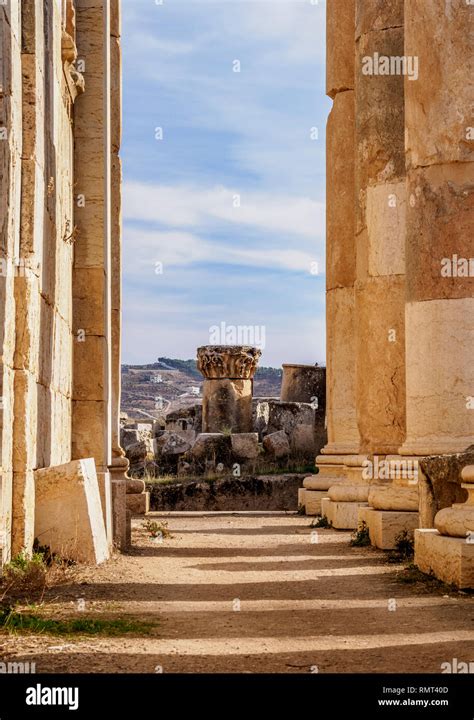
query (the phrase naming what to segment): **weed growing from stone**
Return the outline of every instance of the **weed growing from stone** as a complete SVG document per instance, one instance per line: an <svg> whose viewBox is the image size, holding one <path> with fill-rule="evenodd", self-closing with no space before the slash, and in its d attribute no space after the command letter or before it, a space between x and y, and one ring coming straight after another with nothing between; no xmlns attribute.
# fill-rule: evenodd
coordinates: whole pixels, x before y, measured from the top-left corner
<svg viewBox="0 0 474 720"><path fill-rule="evenodd" d="M369 529L365 521L362 521L359 525L357 529L353 533L351 537L350 544L352 546L360 547L363 546L367 546L371 545L369 533Z"/></svg>
<svg viewBox="0 0 474 720"><path fill-rule="evenodd" d="M173 537L168 527L168 523L164 521L160 523L150 520L148 520L141 525L149 534L151 539L155 540L159 538L163 539L166 538L171 538Z"/></svg>
<svg viewBox="0 0 474 720"><path fill-rule="evenodd" d="M326 528L328 529L332 528L332 524L328 519L326 516L318 516L311 522L310 527L313 528Z"/></svg>

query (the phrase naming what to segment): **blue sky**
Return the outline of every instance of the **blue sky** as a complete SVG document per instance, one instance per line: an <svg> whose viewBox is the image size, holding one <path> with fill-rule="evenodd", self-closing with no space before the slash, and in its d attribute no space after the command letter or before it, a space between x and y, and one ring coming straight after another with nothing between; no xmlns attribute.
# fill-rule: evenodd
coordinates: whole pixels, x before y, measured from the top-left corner
<svg viewBox="0 0 474 720"><path fill-rule="evenodd" d="M324 265L325 125L330 102L325 96L325 3L321 0L167 0L122 0L123 86L124 251L123 264L123 363L151 363L159 356L194 358L197 346L210 343L209 328L218 324L265 327L265 344L261 364L279 366L283 362L323 362L325 355L324 304Z"/></svg>

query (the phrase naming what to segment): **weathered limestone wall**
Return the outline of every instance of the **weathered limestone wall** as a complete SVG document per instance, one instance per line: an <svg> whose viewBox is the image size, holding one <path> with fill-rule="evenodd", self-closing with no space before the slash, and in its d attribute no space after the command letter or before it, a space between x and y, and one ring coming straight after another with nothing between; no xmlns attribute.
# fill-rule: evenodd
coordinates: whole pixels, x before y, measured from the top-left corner
<svg viewBox="0 0 474 720"><path fill-rule="evenodd" d="M118 427L119 386L116 379L115 404L112 408L112 326L115 321L116 365L118 361L120 296L119 289L112 316L112 226L115 230L116 257L120 258L120 176L118 160L121 93L114 98L116 119L113 153L110 118L112 83L120 84L120 51L118 43L118 3L85 0L13 0L0 7L0 309L1 468L2 486L0 513L4 561L12 553L31 550L35 533L35 471L65 465L73 459L95 458L110 545L112 539L109 474L112 452L112 413ZM115 191L111 192L113 158L116 166ZM111 54L111 33L117 41ZM115 280L118 284L119 264L115 268Z"/></svg>

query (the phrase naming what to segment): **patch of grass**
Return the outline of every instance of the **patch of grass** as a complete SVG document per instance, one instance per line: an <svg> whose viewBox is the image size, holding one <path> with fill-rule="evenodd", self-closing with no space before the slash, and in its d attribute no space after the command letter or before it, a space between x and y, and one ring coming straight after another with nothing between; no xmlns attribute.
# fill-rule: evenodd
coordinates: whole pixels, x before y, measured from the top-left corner
<svg viewBox="0 0 474 720"><path fill-rule="evenodd" d="M168 527L168 523L164 521L159 523L151 520L147 520L146 522L142 523L142 527L149 533L151 539L156 539L161 538L161 539L173 537Z"/></svg>
<svg viewBox="0 0 474 720"><path fill-rule="evenodd" d="M166 485L179 483L187 478L184 476L170 475L156 476L158 477L148 475L147 477L142 478L145 482L147 484Z"/></svg>
<svg viewBox="0 0 474 720"><path fill-rule="evenodd" d="M409 563L397 573L396 580L400 583L405 584L418 585L425 592L429 593L438 591L446 594L454 592L459 592L455 585L447 584L435 577L434 573L427 574L422 572L415 564Z"/></svg>
<svg viewBox="0 0 474 720"><path fill-rule="evenodd" d="M332 522L330 522L326 516L317 516L310 524L311 529L312 528L325 528L329 529L332 528Z"/></svg>
<svg viewBox="0 0 474 720"><path fill-rule="evenodd" d="M19 594L36 593L44 589L46 585L47 565L44 558L44 554L40 552L34 552L30 557L25 551L21 551L4 566L1 579L2 599L8 594Z"/></svg>
<svg viewBox="0 0 474 720"><path fill-rule="evenodd" d="M367 546L371 544L370 539L369 533L369 529L366 522L362 521L359 525L357 529L353 533L351 537L350 544L352 546L360 547L363 546Z"/></svg>
<svg viewBox="0 0 474 720"><path fill-rule="evenodd" d="M22 613L11 607L3 606L0 610L0 629L9 633L40 634L59 635L63 636L72 635L88 635L121 636L127 634L144 635L149 634L155 624L135 620L113 619L72 618L58 620L41 616L36 614Z"/></svg>
<svg viewBox="0 0 474 720"><path fill-rule="evenodd" d="M298 504L297 514L301 516L304 516L306 513L304 504L300 504L299 506Z"/></svg>

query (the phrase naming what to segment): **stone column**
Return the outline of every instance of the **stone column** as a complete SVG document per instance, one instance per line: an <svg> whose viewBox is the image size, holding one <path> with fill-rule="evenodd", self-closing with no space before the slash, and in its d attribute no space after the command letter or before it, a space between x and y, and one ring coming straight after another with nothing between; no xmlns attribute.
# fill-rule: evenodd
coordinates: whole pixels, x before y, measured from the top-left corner
<svg viewBox="0 0 474 720"><path fill-rule="evenodd" d="M304 480L300 501L308 515L320 514L321 510L321 498L327 496L328 487L345 479L345 460L359 453L359 434L357 426L355 386L355 254L354 187L354 51L355 0L327 0L327 64L326 93L334 102L328 119L326 135L327 153L327 170L326 289L327 364L326 373L326 410L328 442L315 461L320 473Z"/></svg>
<svg viewBox="0 0 474 720"><path fill-rule="evenodd" d="M93 457L96 463L108 540L112 544L111 488L109 468L112 460L112 344L111 321L111 155L110 52L110 9L107 0L78 0L76 4L77 43L79 58L84 60L86 91L76 102L74 131L75 147L76 194L83 198L76 209L75 222L77 228L73 276L74 359L72 459Z"/></svg>
<svg viewBox="0 0 474 720"><path fill-rule="evenodd" d="M472 47L468 29L474 21L474 7L461 0L453 0L448 7L440 0L421 5L414 0L406 0L405 53L418 59L420 77L415 81L406 80L406 137L408 209L407 214L407 300L406 304L407 436L401 450L403 454L420 456L461 452L474 442L474 272L466 271L467 261L473 255L472 244L474 225L474 146L471 117L472 89Z"/></svg>
<svg viewBox="0 0 474 720"><path fill-rule="evenodd" d="M15 257L18 257L20 233L22 126L22 87L20 6L18 2L0 6L0 219L0 369L0 562L7 562L11 556L13 468L14 376L15 319L14 284Z"/></svg>
<svg viewBox="0 0 474 720"><path fill-rule="evenodd" d="M362 508L358 514L359 520L367 523L373 543L384 548L393 547L396 535L403 530L411 530L418 525L416 488L408 484L413 478L408 474L396 473L398 448L405 438L405 257L406 201L404 140L404 0L381 4L373 0L356 0L356 133L357 268L356 299L357 331L357 401L358 423L361 435L361 452L370 459L370 471L362 473L367 482L374 483L367 495L370 509Z"/></svg>
<svg viewBox="0 0 474 720"><path fill-rule="evenodd" d="M205 379L203 386L202 415L202 429L204 433L218 433L228 429L235 433L245 433L252 432L252 410L253 378L261 353L257 348L248 346L224 346L201 346L197 352L197 366Z"/></svg>
<svg viewBox="0 0 474 720"><path fill-rule="evenodd" d="M474 7L461 0L420 4L413 0L406 0L405 54L418 58L419 80L405 82L406 111L407 194L408 198L406 335L407 339L407 438L401 449L402 454L419 456L456 453L464 450L474 442L474 273L470 264L474 223L474 147L472 125L472 85L473 61L470 30L474 21ZM422 569L430 566L438 577L445 578L448 564L452 565L453 581L464 584L464 553L469 553L471 567L470 584L472 588L473 544L463 541L449 542L455 517L463 512L458 504L450 510L441 510L434 519L442 538L428 531L415 531L415 562ZM465 469L466 486L472 483L472 471Z"/></svg>
<svg viewBox="0 0 474 720"><path fill-rule="evenodd" d="M121 13L120 0L110 0L110 55L111 73L110 92L111 114L111 326L111 371L112 375L111 420L112 461L109 467L112 481L113 521L114 544L122 550L126 549L130 532L127 527L131 520L131 510L127 510L128 496L137 494L137 487L141 487L140 495L144 494L145 484L130 481L127 475L129 463L120 444L121 367L122 290L121 285L122 263L122 220L121 197L122 167L119 152L121 144L122 106L121 29ZM146 497L133 497L134 511L140 510L140 502L143 506L142 511L145 512L148 506Z"/></svg>

